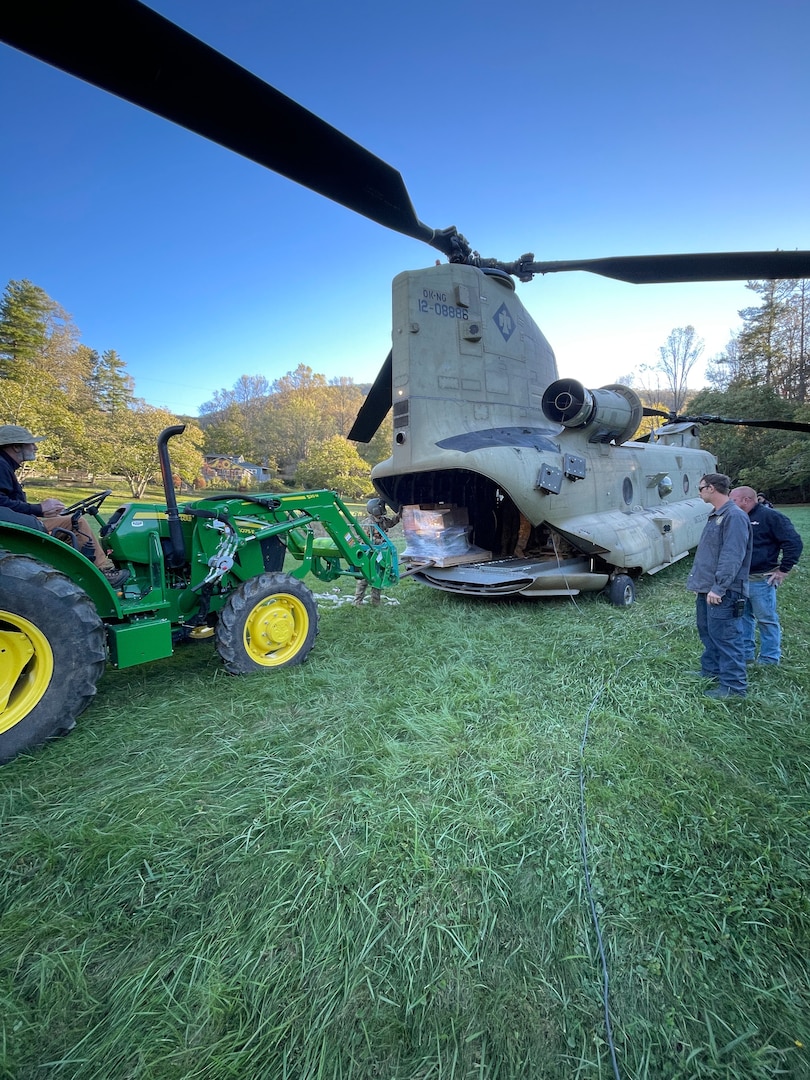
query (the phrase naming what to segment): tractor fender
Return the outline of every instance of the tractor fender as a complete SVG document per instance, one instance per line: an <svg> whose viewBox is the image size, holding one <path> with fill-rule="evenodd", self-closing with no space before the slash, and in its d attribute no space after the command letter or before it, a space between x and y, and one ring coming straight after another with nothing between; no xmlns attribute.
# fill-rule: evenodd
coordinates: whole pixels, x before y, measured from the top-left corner
<svg viewBox="0 0 810 1080"><path fill-rule="evenodd" d="M0 549L16 554L29 556L66 575L88 594L101 618L123 618L122 602L105 577L90 560L68 545L44 532L6 521L0 521Z"/></svg>

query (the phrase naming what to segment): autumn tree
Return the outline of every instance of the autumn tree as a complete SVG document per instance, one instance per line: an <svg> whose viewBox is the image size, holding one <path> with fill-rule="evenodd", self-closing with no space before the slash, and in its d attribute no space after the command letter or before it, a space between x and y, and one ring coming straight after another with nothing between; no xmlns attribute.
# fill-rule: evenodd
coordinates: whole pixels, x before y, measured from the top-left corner
<svg viewBox="0 0 810 1080"><path fill-rule="evenodd" d="M364 400L363 389L349 377L338 377L330 380L301 363L294 371L288 372L271 384L262 376L242 376L232 389L219 391L201 407L201 422L205 435L205 454L225 454L260 463L271 468L280 467L286 476L293 476L299 463L318 445L336 435L346 437ZM362 456L373 464L390 453L390 422L369 451L361 450Z"/></svg>
<svg viewBox="0 0 810 1080"><path fill-rule="evenodd" d="M70 316L38 286L25 280L9 282L0 303L0 371L1 375L0 410L7 421L13 419L47 436L40 452L40 460L53 459L62 469L79 467L91 472L96 471L101 459L99 444L104 439L99 429L99 406L93 384L95 371L100 362L96 352L79 342L79 333ZM118 369L123 368L123 361L118 360Z"/></svg>
<svg viewBox="0 0 810 1080"><path fill-rule="evenodd" d="M62 433L71 431L75 434L77 426L83 428L82 420L72 415L63 396L59 392L54 380L44 371L26 362L21 362L16 373L17 378L0 378L0 420L5 423L17 424L26 427L36 435L45 437L38 449L38 459L41 465L50 460L57 461L62 457L63 445Z"/></svg>
<svg viewBox="0 0 810 1080"><path fill-rule="evenodd" d="M137 399L132 407L115 414L112 425L115 437L114 445L108 448L107 471L126 477L133 497L141 498L148 484L159 481L160 471L156 439L163 429L176 424L176 416L164 409L156 408ZM171 459L174 472L187 482L192 483L201 470L203 433L196 425L187 424L185 432L171 441Z"/></svg>
<svg viewBox="0 0 810 1080"><path fill-rule="evenodd" d="M364 399L362 388L349 377L330 378L324 399L328 414L333 420L336 433L344 438L348 435Z"/></svg>
<svg viewBox="0 0 810 1080"><path fill-rule="evenodd" d="M268 422L270 385L266 377L259 375L242 375L231 388L217 391L211 400L202 405L200 411L204 430L206 434L205 453L220 453L243 457L249 461L264 462L271 454L269 426Z"/></svg>
<svg viewBox="0 0 810 1080"><path fill-rule="evenodd" d="M369 475L368 465L360 456L353 444L348 442L341 435L335 435L313 446L306 456L299 464L296 471L296 481L302 489L334 489L342 496L354 499L371 493L373 489Z"/></svg>
<svg viewBox="0 0 810 1080"><path fill-rule="evenodd" d="M370 468L391 456L393 437L393 414L389 411L372 438L366 443L356 443L357 451Z"/></svg>
<svg viewBox="0 0 810 1080"><path fill-rule="evenodd" d="M698 337L694 327L690 326L675 328L670 332L665 345L659 348L660 357L659 366L664 376L667 389L671 394L672 410L677 413L682 409L687 393L689 375L702 354L704 347L704 340Z"/></svg>
<svg viewBox="0 0 810 1080"><path fill-rule="evenodd" d="M296 369L272 383L271 407L268 414L268 420L271 443L280 467L286 471L294 471L300 461L306 458L312 448L336 433L334 421L325 410L327 383L323 374L316 374L306 365L300 364Z"/></svg>

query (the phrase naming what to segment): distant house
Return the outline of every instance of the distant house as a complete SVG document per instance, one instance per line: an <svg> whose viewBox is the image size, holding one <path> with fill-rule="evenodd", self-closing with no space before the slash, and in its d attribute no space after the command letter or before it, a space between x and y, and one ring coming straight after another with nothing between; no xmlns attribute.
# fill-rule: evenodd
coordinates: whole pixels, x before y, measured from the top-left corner
<svg viewBox="0 0 810 1080"><path fill-rule="evenodd" d="M205 456L201 473L208 482L219 482L226 486L238 487L242 485L263 483L272 479L273 471L266 466L248 462L241 456L220 455L213 454Z"/></svg>

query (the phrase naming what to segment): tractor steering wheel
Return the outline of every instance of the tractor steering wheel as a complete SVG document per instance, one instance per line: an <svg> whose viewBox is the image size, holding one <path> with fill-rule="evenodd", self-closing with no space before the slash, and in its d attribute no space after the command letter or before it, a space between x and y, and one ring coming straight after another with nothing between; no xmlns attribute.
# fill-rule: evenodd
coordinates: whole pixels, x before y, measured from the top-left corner
<svg viewBox="0 0 810 1080"><path fill-rule="evenodd" d="M61 516L71 516L76 513L83 514L89 513L92 517L95 515L103 502L112 492L112 488L89 496L74 503L64 508L61 512Z"/></svg>

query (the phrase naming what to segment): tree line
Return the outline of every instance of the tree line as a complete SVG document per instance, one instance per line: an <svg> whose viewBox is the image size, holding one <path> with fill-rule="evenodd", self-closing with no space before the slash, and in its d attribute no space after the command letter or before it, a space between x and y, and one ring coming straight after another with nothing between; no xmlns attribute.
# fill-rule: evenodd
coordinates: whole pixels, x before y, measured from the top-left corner
<svg viewBox="0 0 810 1080"><path fill-rule="evenodd" d="M707 371L708 385L688 401L689 414L723 416L727 418L810 421L810 281L805 279L786 281L750 281L748 287L761 302L739 312L743 325L732 337L725 351L710 362ZM700 441L717 456L720 467L736 481L767 492L778 501L807 501L810 496L810 436L801 433L760 428L709 425L704 428Z"/></svg>
<svg viewBox="0 0 810 1080"><path fill-rule="evenodd" d="M119 354L112 348L101 353L81 343L73 318L40 287L27 280L11 281L0 298L0 423L18 423L46 437L39 449L40 467L49 463L52 471L124 476L136 498L159 477L156 438L165 427L185 422L186 432L172 443L172 465L178 477L194 487L206 486L202 468L205 455L225 455L263 466L271 487L335 488L348 498L371 494L370 468L390 452L390 420L361 452L345 438L364 396L365 388L346 377L328 380L303 364L271 384L264 376L242 376L231 389L223 389L201 407L199 417L179 416L134 395L134 382Z"/></svg>
<svg viewBox="0 0 810 1080"><path fill-rule="evenodd" d="M272 382L260 375L241 376L231 389L222 389L200 407L199 423L204 433L206 452L240 456L268 467L281 479L302 488L333 487L345 495L356 497L371 492L369 476L372 466L389 455L392 435L392 420L388 419L368 444L356 444L348 441L347 436L368 389L346 377L327 379L302 363L295 370Z"/></svg>
<svg viewBox="0 0 810 1080"><path fill-rule="evenodd" d="M0 301L0 421L24 426L45 437L38 450L39 467L48 462L54 471L124 475L134 496L139 496L159 474L155 440L162 429L179 421L170 411L153 407L133 394L134 384L121 357L112 348L100 354L80 342L78 331L71 317L39 287L26 280L9 282ZM192 422L177 443L173 456L179 475L193 478L201 463L202 431Z"/></svg>
<svg viewBox="0 0 810 1080"><path fill-rule="evenodd" d="M19 423L47 437L39 452L61 472L74 470L125 476L135 497L159 476L155 439L162 428L183 421L187 431L171 445L175 472L188 483L202 486L203 455L225 455L263 466L272 487L334 488L351 499L370 493L370 468L391 452L391 415L368 445L349 442L347 436L367 389L346 376L328 380L304 364L272 382L261 375L245 375L201 405L199 417L179 417L134 395L134 383L122 358L112 349L100 353L82 344L72 318L39 287L28 281L10 281L0 301L0 423ZM744 419L810 420L810 283L805 281L749 282L760 303L739 312L742 324L722 353L709 361L706 386L696 393L687 386L704 345L693 326L674 328L659 350L659 361L614 381L634 385L646 405L692 414ZM810 489L810 437L801 434L746 427L707 425L701 429L701 443L718 457L719 466L736 481L768 492L780 500L807 500Z"/></svg>
<svg viewBox="0 0 810 1080"><path fill-rule="evenodd" d="M690 377L705 347L693 326L674 328L659 350L659 360L615 381L633 386L646 406L692 416L717 416L729 419L810 421L810 281L751 281L748 286L762 302L739 311L742 325L732 336L724 351L708 361L705 386L698 391L688 388ZM728 425L707 424L700 427L701 444L717 456L720 469L738 483L764 490L779 501L807 501L810 496L810 437L803 433ZM638 435L646 435L661 423L661 419L645 418Z"/></svg>

